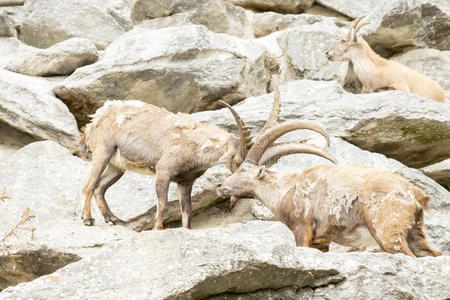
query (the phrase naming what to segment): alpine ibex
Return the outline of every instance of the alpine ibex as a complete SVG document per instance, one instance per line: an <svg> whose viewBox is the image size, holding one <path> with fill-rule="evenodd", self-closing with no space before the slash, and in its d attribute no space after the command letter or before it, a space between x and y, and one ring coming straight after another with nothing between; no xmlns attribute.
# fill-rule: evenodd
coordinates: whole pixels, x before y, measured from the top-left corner
<svg viewBox="0 0 450 300"><path fill-rule="evenodd" d="M167 195L170 182L176 182L178 186L178 193L182 214L182 225L190 229L191 203L191 189L194 181L212 166L223 163L233 172L241 164L251 144L250 131L231 106L223 102L231 111L238 125L239 138L218 127L197 122L186 114L176 114L150 104L135 100L133 101L107 101L94 115L81 138L81 143L86 150L92 151L92 169L88 180L83 190L85 201L82 214L84 225L93 225L94 220L91 216L91 199L93 195L106 222L118 223L122 221L113 214L105 201L104 194L109 187L119 180L126 170L152 175L156 175L155 186L158 199L155 229L163 229L163 214L167 205ZM317 131L328 138L324 130L319 126L303 121L290 121L284 128L285 132L305 128ZM279 112L279 92L276 86L275 99L271 115L266 123L269 128Z"/></svg>
<svg viewBox="0 0 450 300"><path fill-rule="evenodd" d="M362 17L354 20L349 29L348 33L329 50L325 53L328 59L334 61L351 61L355 72L362 83L362 93L366 93L377 92L387 90L399 90L420 95L437 101L446 102L445 92L439 84L414 70L398 62L386 60L374 52L366 41L356 34L361 28L369 23L365 22L361 23ZM352 31L354 32L352 38Z"/></svg>
<svg viewBox="0 0 450 300"><path fill-rule="evenodd" d="M384 250L391 253L403 253L410 256L437 256L441 253L431 247L426 240L423 212L430 197L426 195L418 188L399 175L388 171L366 166L356 166L322 165L296 173L277 173L266 170L265 165L282 156L302 152L316 154L335 162L334 158L324 150L305 151L313 146L297 143L283 143L271 145L279 135L279 131L287 122L266 131L256 138L244 161L236 171L224 181L218 189L218 194L223 197L229 197L232 204L240 198L247 197L255 198L270 208L276 217L292 230L298 246L314 247L327 252L330 241L349 246L359 246L377 244Z"/></svg>

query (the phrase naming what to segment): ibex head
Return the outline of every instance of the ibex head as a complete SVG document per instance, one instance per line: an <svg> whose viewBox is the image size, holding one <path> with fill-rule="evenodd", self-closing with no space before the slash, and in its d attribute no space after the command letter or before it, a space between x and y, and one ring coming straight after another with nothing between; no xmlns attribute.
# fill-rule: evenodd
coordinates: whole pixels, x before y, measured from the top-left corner
<svg viewBox="0 0 450 300"><path fill-rule="evenodd" d="M280 105L279 87L275 84L274 98L274 102L271 115L267 121L261 133L254 141L247 153L243 162L223 183L218 189L219 195L223 197L231 197L231 205L239 198L248 197L261 180L264 180L265 174L270 171L266 171L266 166L272 163L282 156L297 153L307 153L319 155L335 163L337 162L330 154L323 150L314 146L296 142L292 142L273 144L274 141L283 135L294 130L301 129L308 129L318 132L326 138L328 145L330 141L329 137L325 130L320 126L311 122L299 120L293 120L278 124Z"/></svg>
<svg viewBox="0 0 450 300"><path fill-rule="evenodd" d="M351 60L352 56L352 52L356 49L362 47L360 41L361 43L361 38L358 37L357 33L361 28L370 23L366 22L360 23L363 17L358 17L360 18L355 19L351 25L346 35L343 36L342 39L337 42L330 50L326 52L327 59L334 61L347 61Z"/></svg>

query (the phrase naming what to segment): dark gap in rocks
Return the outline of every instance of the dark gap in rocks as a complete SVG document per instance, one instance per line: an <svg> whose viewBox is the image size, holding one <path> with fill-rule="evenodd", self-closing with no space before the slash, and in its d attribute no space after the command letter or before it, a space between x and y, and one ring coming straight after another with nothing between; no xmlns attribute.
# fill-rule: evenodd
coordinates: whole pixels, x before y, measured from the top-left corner
<svg viewBox="0 0 450 300"><path fill-rule="evenodd" d="M23 282L31 281L39 277L52 273L65 266L71 263L79 261L81 258L77 254L65 253L43 247L36 250L22 250L11 254L5 253L0 257L0 291L10 286L13 286Z"/></svg>
<svg viewBox="0 0 450 300"><path fill-rule="evenodd" d="M282 268L269 264L256 264L258 265L248 267L242 270L221 275L217 277L208 278L198 284L188 291L177 295L174 299L209 299L214 296L238 294L251 294L260 291L264 287L275 290L295 286L299 288L313 287L315 288L332 284L339 283L345 280L344 276L334 269L324 270L302 270L287 268ZM268 280L267 274L271 274L272 278Z"/></svg>
<svg viewBox="0 0 450 300"><path fill-rule="evenodd" d="M341 13L330 8L324 6L317 3L315 3L309 8L305 9L304 13L315 15L319 15L327 17L334 17L340 20L345 21L347 22L352 20L353 19Z"/></svg>

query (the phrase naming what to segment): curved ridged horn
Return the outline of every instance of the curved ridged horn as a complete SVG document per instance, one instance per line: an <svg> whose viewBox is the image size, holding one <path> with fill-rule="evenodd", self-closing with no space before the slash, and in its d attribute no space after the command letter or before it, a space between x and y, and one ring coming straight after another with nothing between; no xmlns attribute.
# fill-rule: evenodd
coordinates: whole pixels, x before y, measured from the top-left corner
<svg viewBox="0 0 450 300"><path fill-rule="evenodd" d="M274 88L274 98L271 112L261 132L262 133L273 127L277 125L279 120L281 103L280 100L280 94L278 86L278 76L273 76Z"/></svg>
<svg viewBox="0 0 450 300"><path fill-rule="evenodd" d="M361 22L363 23L357 23L359 24L355 27L354 31L354 35L356 39L356 35L361 28L366 25L370 24L370 22Z"/></svg>
<svg viewBox="0 0 450 300"><path fill-rule="evenodd" d="M363 18L364 17L359 17L355 19L352 23L349 28L349 30L347 34L347 41L350 41L351 39L351 35L352 31L355 27Z"/></svg>
<svg viewBox="0 0 450 300"><path fill-rule="evenodd" d="M293 154L301 153L314 154L322 157L327 159L336 164L337 164L337 161L331 154L324 150L312 145L295 142L288 142L286 143L282 143L274 145L267 149L262 156L258 163L260 165L266 165L267 163L274 162L283 156Z"/></svg>
<svg viewBox="0 0 450 300"><path fill-rule="evenodd" d="M240 136L240 152L241 156L243 159L246 157L247 151L252 145L251 139L251 133L250 131L244 122L237 113L232 106L225 102L221 100L219 100L219 104L220 103L227 107L231 112L237 124L239 136Z"/></svg>
<svg viewBox="0 0 450 300"><path fill-rule="evenodd" d="M281 136L291 131L299 129L309 129L318 132L326 138L328 145L330 144L330 140L328 135L324 129L320 126L311 122L307 121L297 120L291 120L278 125L268 130L256 138L255 142L248 152L245 161L253 164L258 164L261 157L267 148L277 139Z"/></svg>

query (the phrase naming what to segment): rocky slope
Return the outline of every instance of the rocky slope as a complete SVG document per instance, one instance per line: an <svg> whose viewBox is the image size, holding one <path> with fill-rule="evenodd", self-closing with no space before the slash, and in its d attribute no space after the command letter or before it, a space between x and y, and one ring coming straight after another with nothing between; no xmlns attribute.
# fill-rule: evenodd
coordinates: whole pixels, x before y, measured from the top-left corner
<svg viewBox="0 0 450 300"><path fill-rule="evenodd" d="M437 81L450 96L450 7L446 1L434 0L355 1L337 0L166 0L63 0L0 0L0 221L0 299L105 299L448 299L450 291L450 102L443 103L398 91L359 95L361 85L349 62L329 62L324 53L340 38L353 18L366 15L371 24L361 30L370 44L380 55L403 63ZM280 74L281 120L306 119L321 123L331 135L329 151L344 165L369 165L399 173L433 197L424 219L431 244L443 253L441 257L413 259L402 254L391 255L372 249L350 249L334 245L329 253L295 246L293 234L269 210L253 199L243 199L230 209L227 201L216 196L216 188L230 172L222 164L212 168L196 181L192 192L193 212L193 230L179 229L181 217L174 184L170 187L168 211L165 216L166 231L152 231L156 209L156 196L152 177L127 172L105 195L112 211L127 222L122 226L106 225L94 203L95 227L83 227L80 217L82 190L90 169L90 162L80 158L78 142L81 127L107 99L139 100L165 107L171 111L192 113L194 119L235 131L235 122L227 109L221 109L217 101L221 99L233 104L256 137L271 109L274 74ZM328 162L312 155L292 155L281 159L270 168L274 170L301 170ZM324 147L323 139L316 134L299 131L288 135L285 140L298 140Z"/></svg>

